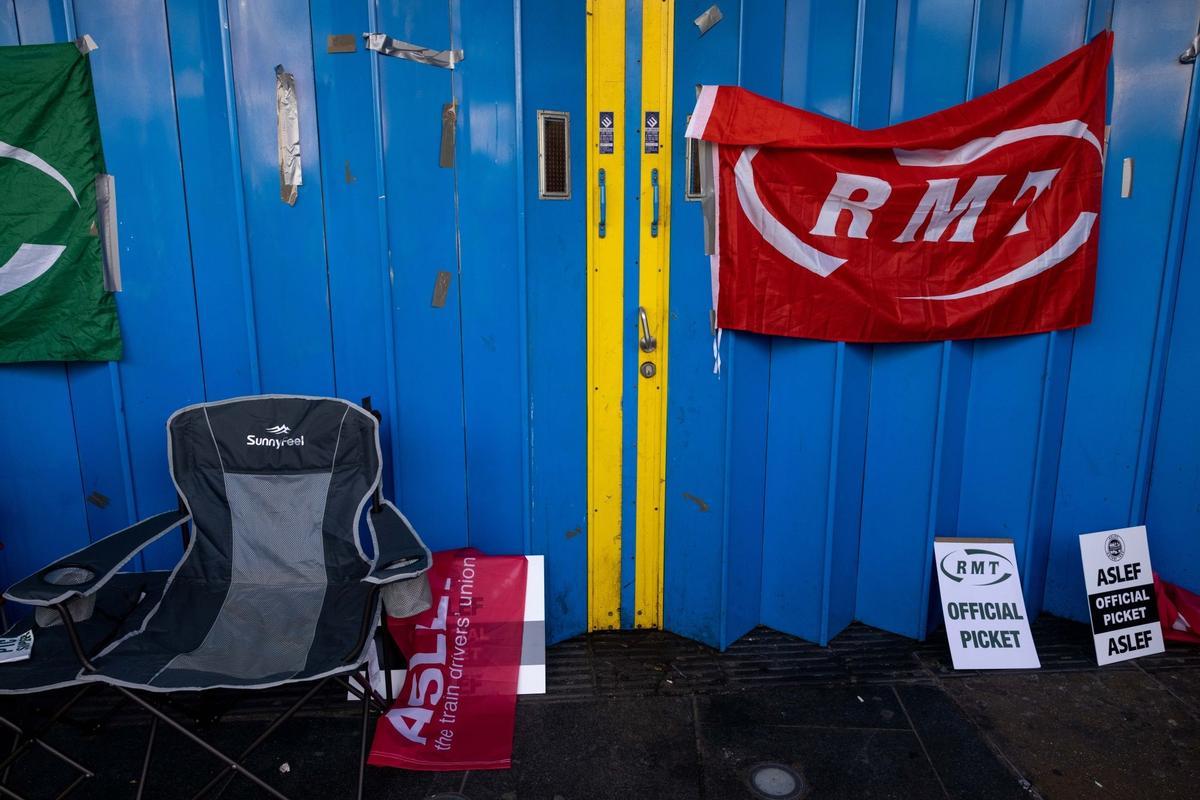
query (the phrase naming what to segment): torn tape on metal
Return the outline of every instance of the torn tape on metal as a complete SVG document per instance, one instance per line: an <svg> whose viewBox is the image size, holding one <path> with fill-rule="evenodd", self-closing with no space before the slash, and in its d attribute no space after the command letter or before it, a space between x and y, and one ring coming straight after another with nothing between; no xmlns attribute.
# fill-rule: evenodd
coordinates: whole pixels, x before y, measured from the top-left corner
<svg viewBox="0 0 1200 800"><path fill-rule="evenodd" d="M441 131L441 138L439 152L439 168L453 168L455 163L455 139L457 108L455 102L443 104L441 119L442 124Z"/></svg>
<svg viewBox="0 0 1200 800"><path fill-rule="evenodd" d="M693 21L699 30L699 35L703 36L715 25L723 19L723 15L718 6L715 3Z"/></svg>
<svg viewBox="0 0 1200 800"><path fill-rule="evenodd" d="M1178 57L1180 64L1190 64L1195 62L1198 53L1200 53L1200 32L1192 40L1189 45Z"/></svg>
<svg viewBox="0 0 1200 800"><path fill-rule="evenodd" d="M700 199L703 223L704 241L704 253L711 256L716 253L716 205L714 185L713 160L711 150L713 146L711 142L699 141L698 152L701 194Z"/></svg>
<svg viewBox="0 0 1200 800"><path fill-rule="evenodd" d="M298 188L303 182L301 162L301 154L297 99L294 76L283 69L282 64L275 67L276 83L277 138L280 176L281 199L289 205L294 205L298 197Z"/></svg>
<svg viewBox="0 0 1200 800"><path fill-rule="evenodd" d="M366 41L366 48L378 52L383 55L401 58L421 63L453 70L456 63L463 61L465 57L463 50L435 50L399 40L382 33L364 33L363 36Z"/></svg>
<svg viewBox="0 0 1200 800"><path fill-rule="evenodd" d="M95 179L95 189L97 209L97 226L100 239L102 259L104 271L104 289L109 292L122 292L120 265L120 253L118 245L117 211L114 176L110 174L98 174Z"/></svg>
<svg viewBox="0 0 1200 800"><path fill-rule="evenodd" d="M86 56L91 52L98 49L98 45L92 37L88 34L84 34L73 41L81 53Z"/></svg>

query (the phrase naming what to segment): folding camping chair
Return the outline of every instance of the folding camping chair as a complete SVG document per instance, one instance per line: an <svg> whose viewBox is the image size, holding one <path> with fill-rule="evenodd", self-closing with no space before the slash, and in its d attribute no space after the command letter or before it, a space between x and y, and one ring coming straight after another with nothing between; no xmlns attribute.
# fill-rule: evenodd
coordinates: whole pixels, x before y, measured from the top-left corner
<svg viewBox="0 0 1200 800"><path fill-rule="evenodd" d="M64 799L85 779L94 777L93 771L45 740L44 734L83 699L97 685L78 681L80 665L64 625L50 626L51 621L59 621L57 615L48 609L52 618L37 619L32 613L5 630L4 637L15 637L32 630L35 636L35 645L28 660L0 665L0 696L28 696L60 689L72 689L64 699L54 698L52 708L37 722L17 721L7 716L0 716L0 726L13 735L12 746L0 762L0 794L22 800L22 795L12 787L9 778L13 766L34 747L40 748L69 769L72 779L54 796ZM75 613L75 627L82 646L89 652L95 652L116 638L136 628L161 596L167 577L166 571L138 574L118 574L91 598L89 613ZM70 583L82 576L76 571L67 571L47 576L50 581Z"/></svg>
<svg viewBox="0 0 1200 800"><path fill-rule="evenodd" d="M174 413L167 422L169 468L192 529L187 549L167 580L161 599L137 626L90 656L71 618L68 603L96 592L139 550L165 533L175 514L162 515L92 544L16 584L4 596L34 606L56 606L82 669L77 680L107 684L153 715L138 793L143 791L158 724L167 724L226 765L196 796L200 796L241 774L267 793L286 800L282 793L245 768L245 759L328 682L335 679L362 700L357 796L361 799L370 707L374 697L365 673L360 679L361 690L344 679L363 670L380 611L380 588L401 583L420 589L432 557L400 511L380 496L381 460L377 418L361 407L339 399L290 396L261 396L194 405ZM151 698L153 693L190 692L217 688L260 689L304 681L316 683L236 758L226 754L175 719ZM89 579L67 588L48 584L46 577L63 568L82 569ZM367 521L376 557L369 559L360 545L358 522L368 501L373 501Z"/></svg>

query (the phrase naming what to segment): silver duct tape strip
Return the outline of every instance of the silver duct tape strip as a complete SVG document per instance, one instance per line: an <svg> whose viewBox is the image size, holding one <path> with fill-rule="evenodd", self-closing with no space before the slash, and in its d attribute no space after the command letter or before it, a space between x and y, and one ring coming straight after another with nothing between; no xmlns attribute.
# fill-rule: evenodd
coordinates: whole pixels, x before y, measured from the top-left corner
<svg viewBox="0 0 1200 800"><path fill-rule="evenodd" d="M298 197L298 187L303 183L297 99L294 76L283 69L282 64L275 67L276 85L277 137L280 177L281 200L289 205L294 205Z"/></svg>
<svg viewBox="0 0 1200 800"><path fill-rule="evenodd" d="M104 287L107 292L122 292L120 264L120 254L118 242L117 207L114 176L107 174L98 174L94 181L97 207L97 222L104 272Z"/></svg>
<svg viewBox="0 0 1200 800"><path fill-rule="evenodd" d="M1197 56L1200 51L1200 32L1192 40L1187 48L1183 52L1179 54L1178 59L1181 64L1190 64L1196 61Z"/></svg>
<svg viewBox="0 0 1200 800"><path fill-rule="evenodd" d="M367 49L375 51L383 55L405 59L429 65L453 70L456 64L464 60L465 55L463 50L435 50L393 38L384 33L363 33Z"/></svg>
<svg viewBox="0 0 1200 800"><path fill-rule="evenodd" d="M718 6L714 4L701 14L694 20L694 24L698 27L700 36L704 35L714 26L723 19L723 15Z"/></svg>
<svg viewBox="0 0 1200 800"><path fill-rule="evenodd" d="M713 255L716 250L715 244L716 234L716 214L712 152L711 154L712 142L700 141L697 156L700 162L699 166L701 195L700 199L704 231L704 254Z"/></svg>
<svg viewBox="0 0 1200 800"><path fill-rule="evenodd" d="M88 33L74 39L74 42L81 53L86 56L91 52L99 48L94 39Z"/></svg>

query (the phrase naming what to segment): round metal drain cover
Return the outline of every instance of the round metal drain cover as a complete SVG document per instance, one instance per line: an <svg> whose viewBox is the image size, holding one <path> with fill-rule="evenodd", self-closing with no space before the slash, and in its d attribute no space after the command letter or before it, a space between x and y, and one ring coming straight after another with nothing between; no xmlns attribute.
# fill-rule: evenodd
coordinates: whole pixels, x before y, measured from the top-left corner
<svg viewBox="0 0 1200 800"><path fill-rule="evenodd" d="M803 776L795 769L789 766L777 763L760 763L751 767L748 775L750 787L756 796L770 800L798 800L807 794L808 786Z"/></svg>

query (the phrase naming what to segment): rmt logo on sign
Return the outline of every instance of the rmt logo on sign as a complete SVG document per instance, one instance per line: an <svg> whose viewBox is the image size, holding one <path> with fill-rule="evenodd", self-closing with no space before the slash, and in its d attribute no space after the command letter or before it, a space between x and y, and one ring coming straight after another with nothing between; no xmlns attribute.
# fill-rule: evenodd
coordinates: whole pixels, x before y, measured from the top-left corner
<svg viewBox="0 0 1200 800"><path fill-rule="evenodd" d="M979 548L965 548L952 552L940 560L940 569L950 580L976 586L988 586L1000 583L1008 579L1013 573L1013 566L1007 558L990 550Z"/></svg>

